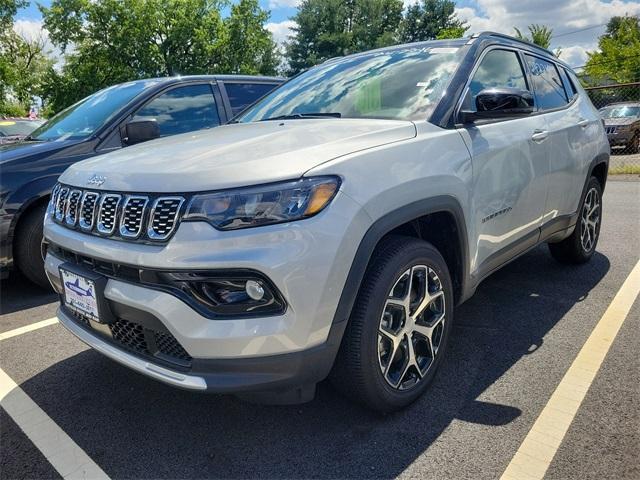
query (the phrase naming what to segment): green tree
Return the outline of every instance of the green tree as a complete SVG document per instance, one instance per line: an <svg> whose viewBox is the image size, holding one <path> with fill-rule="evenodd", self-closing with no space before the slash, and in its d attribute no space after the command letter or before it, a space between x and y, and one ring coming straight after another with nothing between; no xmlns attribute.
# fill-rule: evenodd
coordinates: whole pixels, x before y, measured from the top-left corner
<svg viewBox="0 0 640 480"><path fill-rule="evenodd" d="M45 42L42 37L31 39L23 37L13 30L13 19L18 10L26 6L28 2L20 0L0 0L0 114L10 114L14 115L19 112L23 115L27 113L34 97L39 96L47 73L53 62L49 59L45 50Z"/></svg>
<svg viewBox="0 0 640 480"><path fill-rule="evenodd" d="M531 36L524 35L518 28L514 27L516 38L532 43L546 49L550 48L551 41L553 34L553 30L545 25L532 24L527 27Z"/></svg>
<svg viewBox="0 0 640 480"><path fill-rule="evenodd" d="M419 3L408 6L402 25L401 32L401 40L404 42L411 42L433 40L445 34L447 38L456 38L464 35L464 33L469 28L464 21L459 19L455 13L455 2L451 0L423 0Z"/></svg>
<svg viewBox="0 0 640 480"><path fill-rule="evenodd" d="M468 26L460 26L458 27L449 27L444 29L440 31L436 37L436 39L440 40L451 39L462 38L468 29Z"/></svg>
<svg viewBox="0 0 640 480"><path fill-rule="evenodd" d="M223 19L220 10L228 4L222 0L65 0L54 0L49 8L40 7L52 42L64 50L73 44L73 51L66 56L62 72L51 71L49 80L45 87L45 95L53 110L57 111L95 91L113 84L135 79L183 74L242 73L274 74L278 61L273 53L274 45L270 33L264 27L269 13L259 8L257 0L242 0L232 7L228 18Z"/></svg>
<svg viewBox="0 0 640 480"><path fill-rule="evenodd" d="M277 73L276 68L280 61L278 50L270 32L264 26L269 18L269 12L261 9L257 0L242 0L231 7L231 15L224 22L226 33L224 63L224 72L242 74L262 74L273 75Z"/></svg>
<svg viewBox="0 0 640 480"><path fill-rule="evenodd" d="M640 81L640 19L636 17L624 16L626 17L612 17L608 23L606 33L599 38L599 51L588 53L588 59L584 72L591 83L601 83L605 81L613 81L617 83L622 83Z"/></svg>
<svg viewBox="0 0 640 480"><path fill-rule="evenodd" d="M293 18L297 25L291 38L286 47L286 51L290 73L295 73L333 57L348 54L395 43L398 29L402 19L403 0L303 0L296 14Z"/></svg>

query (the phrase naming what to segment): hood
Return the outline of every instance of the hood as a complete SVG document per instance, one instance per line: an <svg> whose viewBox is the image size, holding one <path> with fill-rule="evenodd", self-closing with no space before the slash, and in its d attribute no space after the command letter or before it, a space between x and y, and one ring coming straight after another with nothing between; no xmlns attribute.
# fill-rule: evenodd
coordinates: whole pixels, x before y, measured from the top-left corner
<svg viewBox="0 0 640 480"><path fill-rule="evenodd" d="M618 118L608 118L604 119L605 125L608 126L616 126L629 125L640 120L638 117L620 117Z"/></svg>
<svg viewBox="0 0 640 480"><path fill-rule="evenodd" d="M0 146L0 164L4 168L9 163L20 162L24 160L31 160L35 158L39 159L43 157L49 157L66 148L80 142L77 140L66 140L64 141L51 141L47 142L41 141L21 141Z"/></svg>
<svg viewBox="0 0 640 480"><path fill-rule="evenodd" d="M308 170L322 163L353 152L415 137L415 125L408 121L361 119L298 119L294 120L231 124L205 131L168 137L126 148L74 164L61 176L60 182L86 188L88 179L96 175L104 178L104 182L98 189L134 192L187 192L213 190L299 178Z"/></svg>

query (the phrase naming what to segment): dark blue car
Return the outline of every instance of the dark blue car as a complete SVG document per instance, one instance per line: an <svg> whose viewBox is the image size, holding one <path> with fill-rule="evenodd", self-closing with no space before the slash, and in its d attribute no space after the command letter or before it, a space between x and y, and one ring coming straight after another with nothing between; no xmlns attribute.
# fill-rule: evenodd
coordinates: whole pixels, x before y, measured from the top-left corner
<svg viewBox="0 0 640 480"><path fill-rule="evenodd" d="M113 86L95 93L56 115L21 142L0 147L0 272L3 279L14 265L30 280L43 286L48 286L41 257L42 221L52 188L60 174L72 163L157 137L177 134L215 127L225 123L242 110L283 82L282 78L220 75L216 76L190 76L139 80Z"/></svg>

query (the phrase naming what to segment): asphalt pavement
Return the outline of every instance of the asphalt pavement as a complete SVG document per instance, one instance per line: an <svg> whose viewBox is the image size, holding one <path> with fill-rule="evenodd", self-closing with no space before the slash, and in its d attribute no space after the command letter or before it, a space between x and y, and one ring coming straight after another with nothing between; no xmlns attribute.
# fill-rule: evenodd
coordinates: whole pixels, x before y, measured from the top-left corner
<svg viewBox="0 0 640 480"><path fill-rule="evenodd" d="M473 298L458 309L448 354L430 390L407 410L387 416L376 415L346 400L327 383L321 383L316 400L305 405L282 407L251 405L233 397L191 393L171 388L126 369L88 348L58 324L0 341L0 367L112 478L383 478L458 479L499 478L590 334L640 257L640 182L609 182L604 197L604 215L598 251L590 263L576 267L561 266L551 258L543 245L486 279ZM545 477L549 479L640 479L640 301L636 300L573 422ZM60 478L58 474L7 414L0 409L0 478ZM16 277L2 283L1 331L7 331L55 316L56 297Z"/></svg>

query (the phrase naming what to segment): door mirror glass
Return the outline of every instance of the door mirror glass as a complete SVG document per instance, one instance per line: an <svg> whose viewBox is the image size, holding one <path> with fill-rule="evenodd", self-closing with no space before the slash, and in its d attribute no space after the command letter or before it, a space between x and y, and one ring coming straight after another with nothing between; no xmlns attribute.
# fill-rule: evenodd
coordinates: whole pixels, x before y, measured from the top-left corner
<svg viewBox="0 0 640 480"><path fill-rule="evenodd" d="M504 88L493 88L482 90L475 98L476 111L461 111L461 119L463 123L467 123L483 119L495 119L519 117L528 115L534 112L534 100L533 96L529 91L520 89L503 87Z"/></svg>
<svg viewBox="0 0 640 480"><path fill-rule="evenodd" d="M158 124L155 120L135 120L126 124L125 131L126 129L126 137L124 141L127 145L131 145L143 142L157 138L160 136L160 132Z"/></svg>

